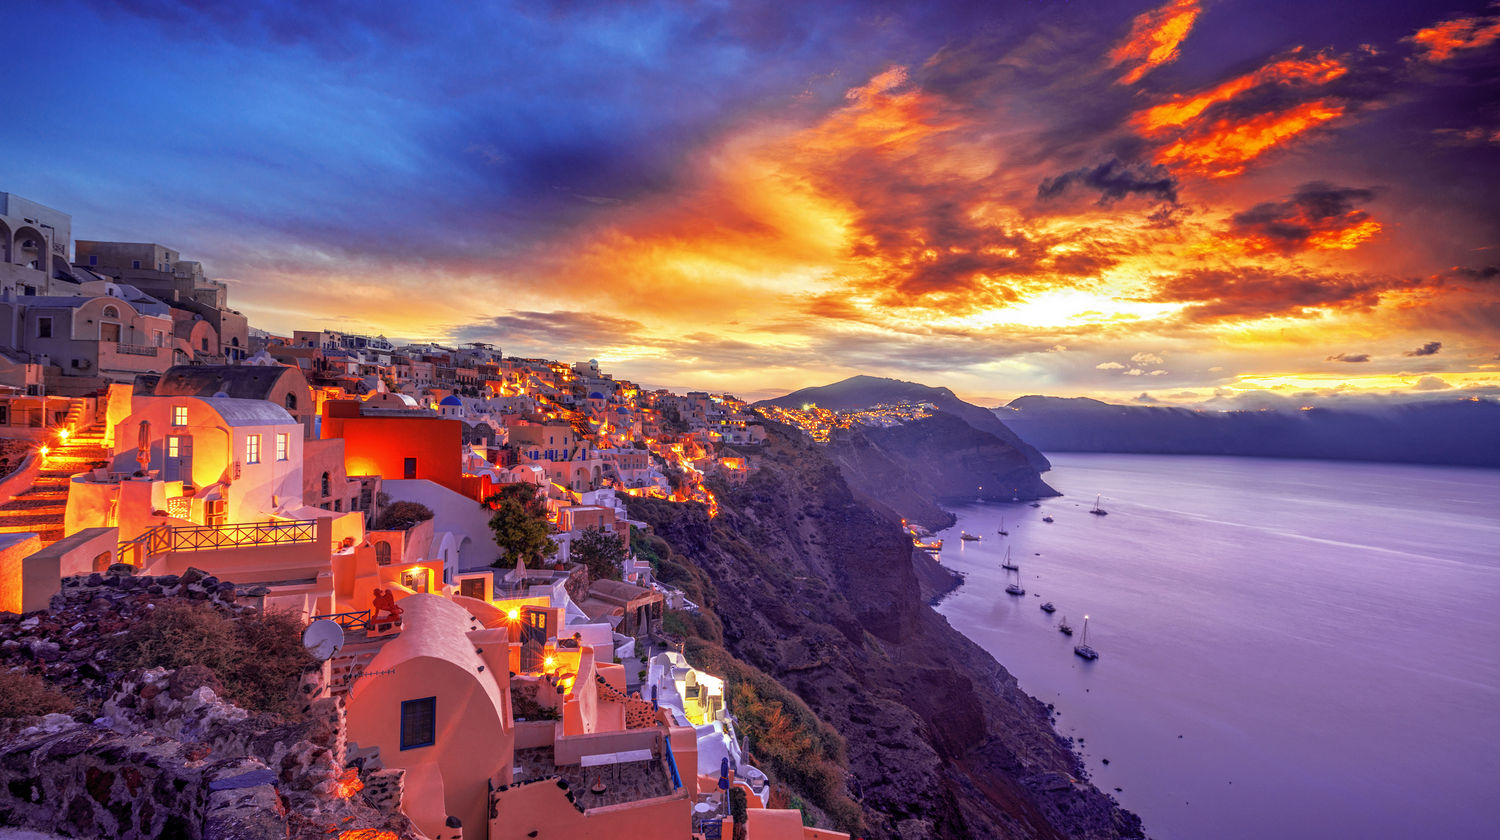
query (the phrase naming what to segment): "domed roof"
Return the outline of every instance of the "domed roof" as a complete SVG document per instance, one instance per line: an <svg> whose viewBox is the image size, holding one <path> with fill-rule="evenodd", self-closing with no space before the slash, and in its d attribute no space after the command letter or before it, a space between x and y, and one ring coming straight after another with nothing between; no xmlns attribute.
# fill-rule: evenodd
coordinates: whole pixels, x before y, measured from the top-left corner
<svg viewBox="0 0 1500 840"><path fill-rule="evenodd" d="M439 404L441 406L451 406L462 407L462 400L456 395L450 394L442 399Z"/></svg>
<svg viewBox="0 0 1500 840"><path fill-rule="evenodd" d="M605 399L604 395L601 392L596 391L589 393L589 399L601 400Z"/></svg>

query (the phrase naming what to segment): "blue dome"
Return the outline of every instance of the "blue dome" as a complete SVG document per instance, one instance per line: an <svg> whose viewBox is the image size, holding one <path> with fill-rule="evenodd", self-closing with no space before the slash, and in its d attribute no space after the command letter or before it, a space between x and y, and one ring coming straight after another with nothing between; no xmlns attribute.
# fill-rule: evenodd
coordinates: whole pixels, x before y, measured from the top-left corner
<svg viewBox="0 0 1500 840"><path fill-rule="evenodd" d="M589 394L589 399L601 400L606 399L602 393L596 391Z"/></svg>
<svg viewBox="0 0 1500 840"><path fill-rule="evenodd" d="M441 400L439 404L441 406L451 406L462 407L462 400L456 395L449 395Z"/></svg>
<svg viewBox="0 0 1500 840"><path fill-rule="evenodd" d="M618 415L625 416L629 416L631 413L629 409L623 407L616 410Z"/></svg>

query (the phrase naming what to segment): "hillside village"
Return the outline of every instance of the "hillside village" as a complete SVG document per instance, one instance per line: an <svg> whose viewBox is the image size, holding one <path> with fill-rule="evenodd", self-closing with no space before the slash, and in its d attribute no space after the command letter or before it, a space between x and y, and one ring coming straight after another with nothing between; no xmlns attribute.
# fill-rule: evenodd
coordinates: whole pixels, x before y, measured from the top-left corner
<svg viewBox="0 0 1500 840"><path fill-rule="evenodd" d="M408 835L435 838L837 838L849 835L806 826L798 810L771 807L773 786L751 757L719 676L695 669L661 627L667 610L696 610L698 605L654 577L652 563L632 548L648 529L628 516L625 498L640 495L718 509L706 479L741 480L766 432L746 404L728 394L651 392L584 362L507 357L493 344L397 346L384 337L315 328L278 336L253 329L202 265L158 244L72 240L68 214L0 192L0 567L0 611L22 614L17 633L54 623L117 590L143 610L154 596L180 595L294 617L322 659L303 692L337 721L328 752L336 795L356 797L378 767L382 801L410 820ZM34 634L6 649L10 670L63 681L78 671L66 647ZM46 830L66 803L0 802L9 817ZM251 794L289 801L275 770L239 785ZM55 719L30 735L123 725L124 715L87 724ZM116 836L151 836L148 824L117 814ZM402 830L343 830L341 840L393 840ZM287 822L226 836L287 836ZM149 672L131 689L144 698L152 678Z"/></svg>

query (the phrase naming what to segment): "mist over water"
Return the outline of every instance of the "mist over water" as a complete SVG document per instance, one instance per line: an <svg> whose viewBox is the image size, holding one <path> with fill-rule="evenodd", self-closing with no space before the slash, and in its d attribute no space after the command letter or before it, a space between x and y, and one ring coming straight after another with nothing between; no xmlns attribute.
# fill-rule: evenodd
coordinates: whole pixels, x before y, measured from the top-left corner
<svg viewBox="0 0 1500 840"><path fill-rule="evenodd" d="M955 627L989 650L1036 698L1056 705L1058 731L1078 738L1093 781L1140 815L1153 838L1491 838L1500 826L1500 540L1500 470L1186 456L1058 454L1045 479L1066 496L1040 504L974 505L955 509L959 523L943 533L942 563L967 574L967 582L938 607ZM1007 596L1001 561L1009 544L1026 596ZM1090 643L1101 655L1092 664L1072 655L1087 613ZM1055 628L1065 615L1077 631L1070 640ZM1089 515L1096 493L1109 516ZM961 542L960 530L983 536L982 542ZM1058 607L1051 617L1038 608L1045 600Z"/></svg>

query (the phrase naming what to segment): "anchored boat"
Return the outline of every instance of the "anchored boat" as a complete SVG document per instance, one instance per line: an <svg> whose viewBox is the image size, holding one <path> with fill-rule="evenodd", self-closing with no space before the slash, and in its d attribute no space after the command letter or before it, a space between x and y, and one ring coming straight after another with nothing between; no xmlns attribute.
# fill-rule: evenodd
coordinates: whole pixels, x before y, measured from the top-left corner
<svg viewBox="0 0 1500 840"><path fill-rule="evenodd" d="M1084 659L1092 661L1098 658L1098 653L1091 647L1087 643L1088 616L1086 614L1083 628L1083 632L1080 644L1076 645L1074 649L1075 654Z"/></svg>

